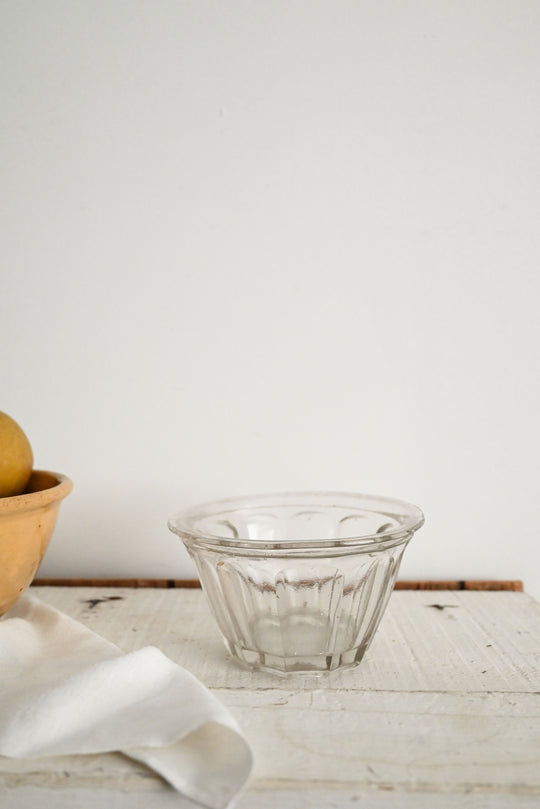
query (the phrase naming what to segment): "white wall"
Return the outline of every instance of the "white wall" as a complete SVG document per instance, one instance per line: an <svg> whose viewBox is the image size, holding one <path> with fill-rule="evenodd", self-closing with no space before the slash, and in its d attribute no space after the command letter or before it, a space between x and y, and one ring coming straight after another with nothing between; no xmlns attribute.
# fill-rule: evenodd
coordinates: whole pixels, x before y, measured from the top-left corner
<svg viewBox="0 0 540 809"><path fill-rule="evenodd" d="M0 408L19 420L33 443L37 466L68 473L75 482L40 574L56 576L191 576L188 556L166 526L167 516L184 506L219 496L293 488L360 490L410 499L426 511L426 525L409 546L401 576L427 578L523 578L528 591L540 597L539 383L540 5L536 0L372 0L275 0L156 0L4 0L0 6L2 84L0 345L2 352Z"/></svg>

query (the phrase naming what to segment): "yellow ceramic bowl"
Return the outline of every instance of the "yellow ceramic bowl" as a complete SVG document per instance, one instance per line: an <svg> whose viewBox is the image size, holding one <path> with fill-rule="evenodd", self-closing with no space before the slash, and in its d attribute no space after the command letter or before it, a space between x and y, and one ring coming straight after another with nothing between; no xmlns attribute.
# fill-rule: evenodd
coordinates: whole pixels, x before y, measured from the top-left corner
<svg viewBox="0 0 540 809"><path fill-rule="evenodd" d="M46 551L55 526L61 500L67 496L73 487L71 480L63 475L52 472L34 470L25 492L17 496L0 498L0 615L6 612L30 585L43 558Z"/></svg>

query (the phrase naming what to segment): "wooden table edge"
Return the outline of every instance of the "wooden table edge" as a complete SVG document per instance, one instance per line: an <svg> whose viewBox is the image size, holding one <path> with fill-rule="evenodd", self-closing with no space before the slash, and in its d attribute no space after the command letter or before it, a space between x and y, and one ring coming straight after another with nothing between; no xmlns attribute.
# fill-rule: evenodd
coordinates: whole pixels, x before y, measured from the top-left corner
<svg viewBox="0 0 540 809"><path fill-rule="evenodd" d="M53 578L39 577L32 582L34 586L91 587L151 588L200 588L200 581L196 579L190 579L134 578ZM504 591L523 592L524 586L522 580L402 580L396 582L395 590L433 590Z"/></svg>

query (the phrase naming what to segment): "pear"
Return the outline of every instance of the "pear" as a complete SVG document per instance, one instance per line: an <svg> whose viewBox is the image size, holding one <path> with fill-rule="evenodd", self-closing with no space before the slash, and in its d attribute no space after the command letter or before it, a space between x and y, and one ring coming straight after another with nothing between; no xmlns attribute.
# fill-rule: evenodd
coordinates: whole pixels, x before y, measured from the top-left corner
<svg viewBox="0 0 540 809"><path fill-rule="evenodd" d="M8 415L0 411L0 497L8 497L22 494L27 486L33 468L33 453L29 440L19 425Z"/></svg>

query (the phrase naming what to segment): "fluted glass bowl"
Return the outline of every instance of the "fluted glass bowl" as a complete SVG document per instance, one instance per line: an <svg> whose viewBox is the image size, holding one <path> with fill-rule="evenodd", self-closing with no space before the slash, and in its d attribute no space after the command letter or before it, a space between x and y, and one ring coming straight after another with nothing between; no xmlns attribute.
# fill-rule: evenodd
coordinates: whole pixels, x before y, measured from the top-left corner
<svg viewBox="0 0 540 809"><path fill-rule="evenodd" d="M299 493L271 494L218 501L188 509L169 520L169 529L181 537L196 566L213 613L231 655L246 666L281 672L322 672L358 664L372 640L392 591L405 547L424 520L421 510L415 506L395 499L348 493L303 492Z"/></svg>

